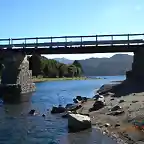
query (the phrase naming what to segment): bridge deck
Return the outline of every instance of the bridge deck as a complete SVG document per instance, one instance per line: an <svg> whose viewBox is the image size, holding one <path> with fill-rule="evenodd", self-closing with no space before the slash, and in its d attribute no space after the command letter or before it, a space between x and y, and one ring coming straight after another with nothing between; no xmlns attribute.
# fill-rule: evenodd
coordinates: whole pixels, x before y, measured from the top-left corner
<svg viewBox="0 0 144 144"><path fill-rule="evenodd" d="M74 36L54 37L44 37L28 38L24 38L4 39L0 39L0 52L8 51L19 52L24 52L28 54L32 54L33 52L37 52L43 54L62 54L81 53L93 53L100 52L98 53L109 52L131 52L135 51L139 48L143 47L144 42L143 37L144 39L144 34L123 34L121 35L105 35L85 36Z"/></svg>

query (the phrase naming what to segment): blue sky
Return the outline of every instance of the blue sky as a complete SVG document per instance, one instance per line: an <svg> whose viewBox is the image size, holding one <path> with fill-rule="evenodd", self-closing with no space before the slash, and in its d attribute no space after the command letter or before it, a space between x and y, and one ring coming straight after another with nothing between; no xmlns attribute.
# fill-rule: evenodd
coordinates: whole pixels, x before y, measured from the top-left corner
<svg viewBox="0 0 144 144"><path fill-rule="evenodd" d="M0 0L0 38L26 37L47 36L54 36L77 35L88 35L105 34L128 33L144 33L144 21L143 17L144 11L144 0ZM86 58L91 56L96 57L111 56L111 54L94 54L90 55L86 54L87 55L52 55L47 57L51 58L56 57L64 57L72 59L77 59Z"/></svg>

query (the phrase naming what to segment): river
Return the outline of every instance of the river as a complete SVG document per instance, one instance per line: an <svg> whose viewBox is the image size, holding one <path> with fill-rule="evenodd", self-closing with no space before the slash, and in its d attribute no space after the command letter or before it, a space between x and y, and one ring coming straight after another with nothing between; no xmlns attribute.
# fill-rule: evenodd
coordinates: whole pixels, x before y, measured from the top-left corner
<svg viewBox="0 0 144 144"><path fill-rule="evenodd" d="M86 131L78 133L72 134L67 133L67 119L62 119L60 115L51 115L48 111L52 106L60 104L64 105L68 103L71 103L73 98L78 95L90 97L94 96L94 90L98 88L102 85L110 82L111 81L116 81L125 79L125 76L116 76L114 77L104 77L107 79L89 80L82 80L56 81L37 83L36 85L37 89L35 93L32 94L30 102L24 103L17 105L0 105L0 144L60 144L94 144L92 143L99 144L115 144L116 142L108 137L101 134L98 130L94 129L91 131ZM27 113L32 109L35 109L40 113L36 116L28 116ZM46 117L44 119L41 115L46 113Z"/></svg>

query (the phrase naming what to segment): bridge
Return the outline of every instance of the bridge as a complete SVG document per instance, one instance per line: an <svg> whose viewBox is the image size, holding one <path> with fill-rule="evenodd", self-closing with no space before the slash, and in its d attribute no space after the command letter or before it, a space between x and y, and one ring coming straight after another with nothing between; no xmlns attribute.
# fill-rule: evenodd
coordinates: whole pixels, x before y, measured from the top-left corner
<svg viewBox="0 0 144 144"><path fill-rule="evenodd" d="M75 54L92 53L96 53L129 52L134 52L134 58L132 66L132 71L126 72L126 78L131 79L138 81L144 81L144 67L143 63L144 55L144 34L120 34L118 35L103 35L81 36L73 36L51 37L46 37L24 38L18 38L0 39L0 57L3 62L3 67L1 79L0 91L0 95L5 102L9 103L13 103L22 101L29 100L26 94L35 90L35 86L32 81L32 72L29 68L29 62L27 59L27 55L36 54Z"/></svg>
<svg viewBox="0 0 144 144"><path fill-rule="evenodd" d="M113 35L101 35L81 36L71 36L51 37L45 37L25 38L18 38L0 39L0 53L4 53L9 51L18 52L23 52L28 55L30 55L36 52L36 53L43 54L73 54L94 53L103 53L124 52L133 52L138 50L138 48L143 48L144 40L144 34L115 34Z"/></svg>

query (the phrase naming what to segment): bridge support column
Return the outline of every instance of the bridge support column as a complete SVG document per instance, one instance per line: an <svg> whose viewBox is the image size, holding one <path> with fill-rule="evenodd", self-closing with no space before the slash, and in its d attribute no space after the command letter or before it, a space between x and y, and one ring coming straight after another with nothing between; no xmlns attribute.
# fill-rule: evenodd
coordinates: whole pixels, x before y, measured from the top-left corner
<svg viewBox="0 0 144 144"><path fill-rule="evenodd" d="M144 83L144 48L142 49L137 50L139 51L134 52L134 56L132 66L132 70L127 72L126 75L127 79L130 80L140 83Z"/></svg>
<svg viewBox="0 0 144 144"><path fill-rule="evenodd" d="M28 101L29 99L29 93L33 92L35 89L35 85L32 81L32 72L33 71L29 70L29 61L27 60L27 56L21 53L13 53L11 52L6 55L3 61L3 67L1 79L1 94L2 98L5 103L17 103L23 101Z"/></svg>

